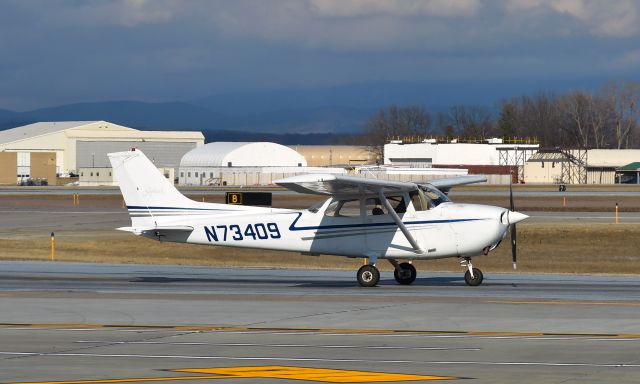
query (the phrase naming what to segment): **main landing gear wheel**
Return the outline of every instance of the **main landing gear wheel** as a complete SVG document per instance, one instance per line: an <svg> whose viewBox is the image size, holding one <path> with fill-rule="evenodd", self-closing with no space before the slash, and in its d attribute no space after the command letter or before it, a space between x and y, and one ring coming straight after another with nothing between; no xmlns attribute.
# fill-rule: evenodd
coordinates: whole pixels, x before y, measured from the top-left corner
<svg viewBox="0 0 640 384"><path fill-rule="evenodd" d="M373 265L363 265L358 271L357 275L358 283L363 287L372 287L377 285L379 281L380 277L379 270Z"/></svg>
<svg viewBox="0 0 640 384"><path fill-rule="evenodd" d="M482 283L483 279L483 274L480 269L476 268L473 268L473 277L471 277L471 273L467 270L464 276L465 282L470 286L478 286Z"/></svg>
<svg viewBox="0 0 640 384"><path fill-rule="evenodd" d="M417 274L416 268L411 264L407 262L403 262L398 265L398 268L394 268L394 277L396 281L400 284L405 285L410 285L415 281Z"/></svg>

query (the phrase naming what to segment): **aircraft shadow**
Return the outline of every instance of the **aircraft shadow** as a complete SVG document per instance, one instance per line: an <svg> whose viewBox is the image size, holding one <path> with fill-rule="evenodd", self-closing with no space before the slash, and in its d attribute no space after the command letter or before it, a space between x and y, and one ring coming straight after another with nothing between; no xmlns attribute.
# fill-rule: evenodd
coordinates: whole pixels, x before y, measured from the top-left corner
<svg viewBox="0 0 640 384"><path fill-rule="evenodd" d="M227 284L234 285L239 283L246 284L246 283L282 286L281 285L311 288L359 288L357 281L335 280L328 279L321 281L316 280L312 281L301 279L283 279L271 278L267 279L234 277L224 278L179 278L160 276L141 276L129 281L133 283L168 284L176 283L197 284ZM410 286L456 286L465 284L463 277L428 277L424 278L419 278ZM381 279L378 286L398 286L394 279Z"/></svg>

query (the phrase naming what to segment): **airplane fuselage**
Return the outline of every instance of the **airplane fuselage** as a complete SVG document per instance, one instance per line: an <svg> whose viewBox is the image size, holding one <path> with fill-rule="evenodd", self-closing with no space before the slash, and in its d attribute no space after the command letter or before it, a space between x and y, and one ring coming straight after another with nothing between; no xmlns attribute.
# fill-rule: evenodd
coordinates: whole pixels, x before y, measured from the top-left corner
<svg viewBox="0 0 640 384"><path fill-rule="evenodd" d="M258 208L246 211L233 210L227 213L216 205L216 209L209 213L206 209L173 211L174 218L165 211L162 217L163 225L189 225L195 229L189 233L171 233L160 235L160 240L210 245L293 251L309 254L321 254L357 257L369 257L403 259L432 259L449 257L481 255L499 243L505 235L508 226L500 220L506 209L482 205L446 203L425 211L408 211L399 216L419 244L422 252L416 252L389 214L374 216L361 215L333 217L326 215L323 209L315 211L268 208ZM158 239L158 235L146 231L145 236ZM152 213L154 208L148 207Z"/></svg>

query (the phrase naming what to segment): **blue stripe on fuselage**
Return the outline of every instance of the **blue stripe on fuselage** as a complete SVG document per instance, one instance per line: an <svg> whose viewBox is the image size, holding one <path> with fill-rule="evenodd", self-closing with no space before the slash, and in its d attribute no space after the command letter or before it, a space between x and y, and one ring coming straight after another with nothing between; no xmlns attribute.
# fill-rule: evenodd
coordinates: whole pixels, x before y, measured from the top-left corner
<svg viewBox="0 0 640 384"><path fill-rule="evenodd" d="M292 223L289 228L290 231L312 230L329 229L361 228L372 227L393 226L397 226L396 222L376 223L346 224L328 225L311 226L297 227L295 226L297 222L301 217L303 213L297 212L298 216ZM446 223L465 222L487 220L485 219L448 219L444 220L436 220L414 221L410 221L402 222L406 225L427 224L439 224Z"/></svg>
<svg viewBox="0 0 640 384"><path fill-rule="evenodd" d="M226 209L204 208L199 208L177 207L166 207L146 206L127 206L127 209L133 209L152 210L156 209L157 210L188 210L211 211L235 211L237 210L230 209Z"/></svg>

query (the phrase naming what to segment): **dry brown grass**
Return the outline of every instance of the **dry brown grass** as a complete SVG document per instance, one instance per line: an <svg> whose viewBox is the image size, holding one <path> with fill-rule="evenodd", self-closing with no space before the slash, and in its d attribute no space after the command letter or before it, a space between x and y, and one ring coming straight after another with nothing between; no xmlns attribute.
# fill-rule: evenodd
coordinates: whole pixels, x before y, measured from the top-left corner
<svg viewBox="0 0 640 384"><path fill-rule="evenodd" d="M253 250L184 244L162 243L124 233L96 231L80 232L56 232L56 260L86 262L194 265L226 267L254 267L336 269L356 269L363 260L328 256L312 257L289 252ZM519 271L528 272L571 273L611 273L640 274L640 257L638 253L640 246L640 224L522 224L518 226L519 250ZM27 233L18 234L6 239L0 239L0 260L48 260L50 256L50 239L46 236ZM509 242L507 241L487 257L476 258L473 262L487 272L512 270ZM455 259L417 262L418 270L459 271L460 267ZM390 270L388 263L380 263L382 269Z"/></svg>

